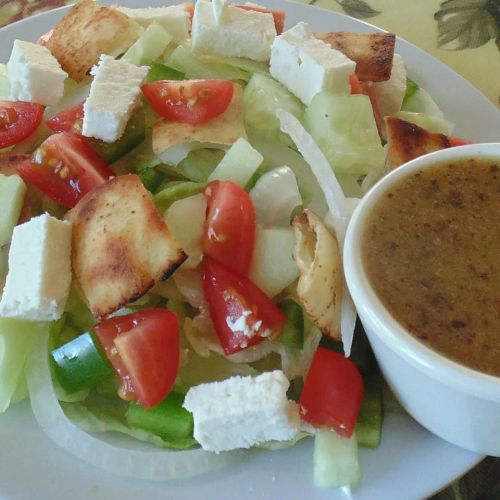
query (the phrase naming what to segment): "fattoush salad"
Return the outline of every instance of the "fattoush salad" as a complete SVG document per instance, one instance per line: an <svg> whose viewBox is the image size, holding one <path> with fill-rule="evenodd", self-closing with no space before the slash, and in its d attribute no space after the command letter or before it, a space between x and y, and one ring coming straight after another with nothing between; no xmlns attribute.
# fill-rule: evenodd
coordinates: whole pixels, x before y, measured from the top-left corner
<svg viewBox="0 0 500 500"><path fill-rule="evenodd" d="M252 447L278 449L310 437L314 438L314 481L317 486L359 485L358 446L377 447L380 440L383 412L381 379L343 279L342 254L346 226L359 198L386 172L419 155L464 142L450 135L452 127L427 92L408 77L403 59L395 51L394 33L315 32L305 21L288 27L285 12L250 3L232 4L219 0L135 9L80 0L49 33L34 41L15 40L9 60L0 67L0 412L28 397L36 420L53 441L80 458L114 473L154 481L200 474L232 463ZM117 446L105 438L107 431L130 435L130 447Z"/></svg>

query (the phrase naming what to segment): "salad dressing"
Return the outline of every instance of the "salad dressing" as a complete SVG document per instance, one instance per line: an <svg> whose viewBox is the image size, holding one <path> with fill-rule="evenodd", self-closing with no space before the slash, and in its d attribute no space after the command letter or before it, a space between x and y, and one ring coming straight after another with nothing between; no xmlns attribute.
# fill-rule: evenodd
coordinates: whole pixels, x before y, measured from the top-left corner
<svg viewBox="0 0 500 500"><path fill-rule="evenodd" d="M393 316L417 338L430 347L450 358L469 367L493 375L500 376L500 260L498 253L500 242L500 225L498 221L500 210L500 164L488 159L474 159L436 165L407 177L394 186L376 206L368 221L363 243L364 261L368 275L378 296Z"/></svg>

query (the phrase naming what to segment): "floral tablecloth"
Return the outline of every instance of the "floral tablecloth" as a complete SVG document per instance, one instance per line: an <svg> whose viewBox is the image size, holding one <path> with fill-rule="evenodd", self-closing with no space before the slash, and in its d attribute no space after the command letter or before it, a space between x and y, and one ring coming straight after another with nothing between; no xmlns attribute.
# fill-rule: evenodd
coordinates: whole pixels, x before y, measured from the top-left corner
<svg viewBox="0 0 500 500"><path fill-rule="evenodd" d="M442 2L438 0L297 0L297 1L344 13L371 23L394 33L432 54L450 66L479 89L500 108L500 0L449 0ZM434 497L433 500L500 500L500 459L487 458L465 476ZM0 0L0 27L34 14L73 2L73 0Z"/></svg>

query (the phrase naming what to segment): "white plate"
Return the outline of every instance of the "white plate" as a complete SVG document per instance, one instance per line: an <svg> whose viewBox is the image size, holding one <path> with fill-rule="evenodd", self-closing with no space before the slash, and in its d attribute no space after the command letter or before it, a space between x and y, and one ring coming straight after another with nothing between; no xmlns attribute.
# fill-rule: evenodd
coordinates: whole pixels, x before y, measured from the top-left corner
<svg viewBox="0 0 500 500"><path fill-rule="evenodd" d="M312 482L312 441L304 442L294 448L273 452L251 451L246 461L223 471L190 479L157 484L123 479L104 473L74 458L51 443L34 421L28 403L12 408L0 418L0 497L14 499L35 498L107 499L158 498L253 499L327 499L401 499L426 497L443 487L477 463L482 457L455 447L433 436L405 415L386 415L381 446L376 451L360 450L363 481L361 488L351 495L341 490L315 489ZM500 128L500 112L487 98L449 68L411 44L398 39L397 50L405 59L411 76L432 95L448 119L457 124L455 134L477 142L497 141ZM289 3L282 0L266 0L269 6L286 10L288 27L301 20L309 22L316 31L371 31L372 26L349 17L305 5ZM7 61L14 38L34 40L41 34L51 29L64 12L63 8L21 21L0 30L0 61ZM171 2L159 0L122 0L120 4L129 6L160 5Z"/></svg>

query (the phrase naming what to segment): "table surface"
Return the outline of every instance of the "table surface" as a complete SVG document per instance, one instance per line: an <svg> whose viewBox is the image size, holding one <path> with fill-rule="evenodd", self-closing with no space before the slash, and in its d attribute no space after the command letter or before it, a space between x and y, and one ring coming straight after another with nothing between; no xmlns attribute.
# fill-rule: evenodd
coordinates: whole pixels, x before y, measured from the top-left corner
<svg viewBox="0 0 500 500"><path fill-rule="evenodd" d="M307 3L353 16L392 32L430 53L447 64L478 88L495 104L500 107L500 0L449 0L442 2L436 0L296 0L302 3ZM433 500L492 500L500 498L500 459L487 458L465 476L455 482L433 498ZM66 0L0 0L0 27L34 14L73 2Z"/></svg>

